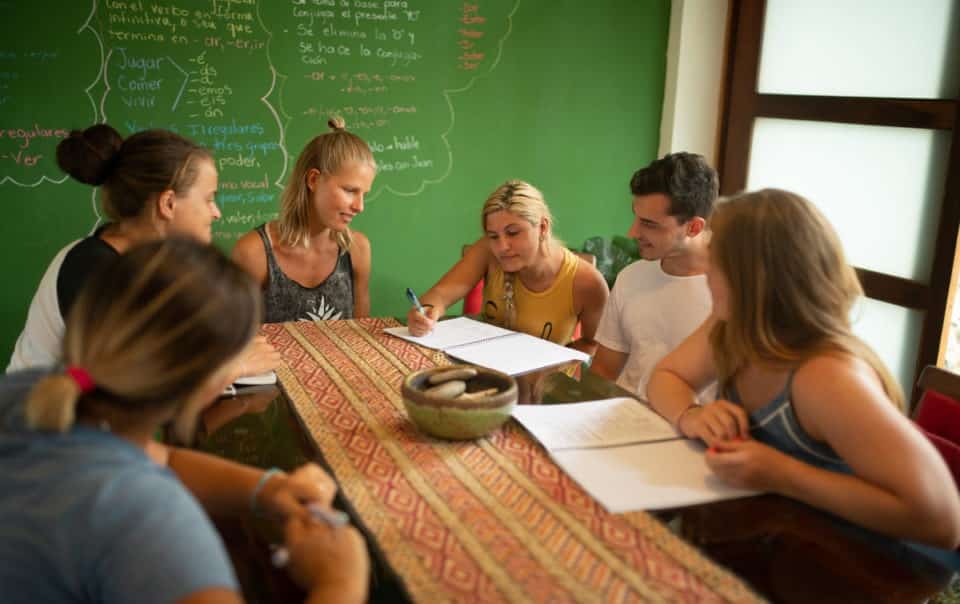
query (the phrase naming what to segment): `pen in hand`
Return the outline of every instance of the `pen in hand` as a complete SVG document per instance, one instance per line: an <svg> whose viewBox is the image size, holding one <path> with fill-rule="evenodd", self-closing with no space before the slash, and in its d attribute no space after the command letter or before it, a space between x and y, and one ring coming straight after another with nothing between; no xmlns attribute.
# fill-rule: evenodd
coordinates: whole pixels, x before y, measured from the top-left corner
<svg viewBox="0 0 960 604"><path fill-rule="evenodd" d="M417 310L421 314L425 314L424 309L415 293L409 286L406 290L406 295L411 303Z"/></svg>
<svg viewBox="0 0 960 604"><path fill-rule="evenodd" d="M325 509L317 504L308 504L307 507L314 519L325 523L333 528L338 528L349 524L349 516L343 511L334 509L332 510ZM281 568L285 566L289 561L289 552L286 547L280 546L271 546L271 561L274 567Z"/></svg>

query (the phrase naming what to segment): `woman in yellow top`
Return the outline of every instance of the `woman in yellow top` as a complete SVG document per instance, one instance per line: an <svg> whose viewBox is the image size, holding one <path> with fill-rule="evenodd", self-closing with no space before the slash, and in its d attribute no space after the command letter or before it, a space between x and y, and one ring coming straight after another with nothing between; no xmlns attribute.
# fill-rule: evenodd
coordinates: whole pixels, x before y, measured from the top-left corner
<svg viewBox="0 0 960 604"><path fill-rule="evenodd" d="M482 318L498 325L539 337L592 354L596 347L594 335L609 292L605 281L597 269L568 250L552 233L553 219L540 191L528 183L511 179L496 189L485 202L482 213L482 226L486 234L467 248L462 258L421 298L424 314L412 308L408 314L408 326L413 336L429 333L448 307L464 297L480 279L485 279ZM578 321L582 324L581 338L571 342Z"/></svg>

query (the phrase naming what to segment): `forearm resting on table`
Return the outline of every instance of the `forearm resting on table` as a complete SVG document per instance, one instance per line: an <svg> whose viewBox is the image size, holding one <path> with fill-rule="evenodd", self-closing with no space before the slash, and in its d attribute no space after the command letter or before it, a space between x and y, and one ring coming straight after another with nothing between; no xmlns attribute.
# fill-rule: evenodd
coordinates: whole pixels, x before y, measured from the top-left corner
<svg viewBox="0 0 960 604"><path fill-rule="evenodd" d="M913 502L855 476L817 468L789 456L781 471L777 473L779 480L774 489L779 493L832 513L854 523L876 531L949 549L957 548L957 530L931 519L937 516L934 506Z"/></svg>
<svg viewBox="0 0 960 604"><path fill-rule="evenodd" d="M168 447L168 464L182 482L193 494L210 515L221 516L240 516L251 512L251 495L258 482L263 475L263 470L234 462L208 454L181 448Z"/></svg>
<svg viewBox="0 0 960 604"><path fill-rule="evenodd" d="M659 368L654 370L647 385L647 398L654 410L675 426L681 415L692 405L698 404L697 395L693 388L677 375L668 370Z"/></svg>

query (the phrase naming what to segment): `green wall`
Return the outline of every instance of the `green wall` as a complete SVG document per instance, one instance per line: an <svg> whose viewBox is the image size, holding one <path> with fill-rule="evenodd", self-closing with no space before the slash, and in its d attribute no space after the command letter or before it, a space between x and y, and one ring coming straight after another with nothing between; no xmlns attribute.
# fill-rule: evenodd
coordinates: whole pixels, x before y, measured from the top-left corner
<svg viewBox="0 0 960 604"><path fill-rule="evenodd" d="M632 171L654 158L657 149L669 22L669 0L617 0L588 4L578 1L469 0L465 2L366 0L112 0L95 2L31 3L0 0L0 200L6 219L0 222L0 270L6 277L0 308L0 364L8 359L31 298L49 260L65 243L85 235L100 221L94 190L65 178L54 162L55 145L66 131L106 120L125 135L146 127L172 128L212 148L220 163L222 220L215 227L215 242L228 250L239 235L276 214L277 195L303 143L323 131L330 111L343 115L349 128L372 144L381 170L355 228L368 234L373 246L372 311L374 315L404 315L406 285L423 292L458 258L462 244L480 236L479 210L487 194L507 178L524 178L542 189L556 217L558 235L576 248L589 236L623 233L630 219L627 183Z"/></svg>

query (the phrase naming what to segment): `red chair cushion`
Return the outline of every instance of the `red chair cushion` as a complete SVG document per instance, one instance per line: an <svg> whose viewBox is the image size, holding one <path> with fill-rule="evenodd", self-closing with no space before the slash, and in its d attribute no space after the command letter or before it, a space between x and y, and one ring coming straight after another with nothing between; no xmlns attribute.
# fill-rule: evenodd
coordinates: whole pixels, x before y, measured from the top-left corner
<svg viewBox="0 0 960 604"><path fill-rule="evenodd" d="M948 466L953 476L956 488L960 488L960 444L952 442L936 434L920 428L920 429L937 449Z"/></svg>
<svg viewBox="0 0 960 604"><path fill-rule="evenodd" d="M465 297L463 303L463 314L468 315L473 315L480 314L482 305L483 295L484 281L482 278L471 290Z"/></svg>
<svg viewBox="0 0 960 604"><path fill-rule="evenodd" d="M949 397L935 391L927 390L923 395L919 404L914 418L917 424L925 430L953 443L960 445L960 403Z"/></svg>

